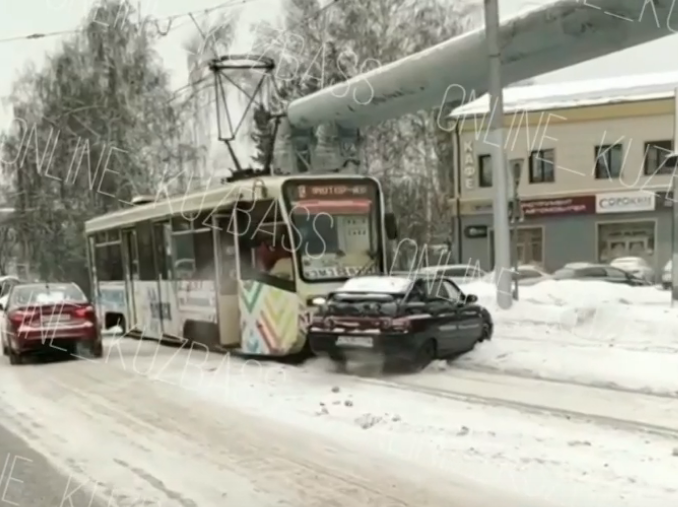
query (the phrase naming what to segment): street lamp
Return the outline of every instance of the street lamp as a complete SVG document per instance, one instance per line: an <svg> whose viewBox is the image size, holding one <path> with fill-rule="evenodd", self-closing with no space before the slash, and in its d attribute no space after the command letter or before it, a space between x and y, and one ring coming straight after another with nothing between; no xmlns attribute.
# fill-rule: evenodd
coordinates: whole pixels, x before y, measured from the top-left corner
<svg viewBox="0 0 678 507"><path fill-rule="evenodd" d="M672 282L672 304L678 300L678 203L675 202L678 197L678 178L676 175L676 169L678 169L678 152L670 155L665 159L664 167L672 169L671 188L671 192L666 194L665 199L671 199L672 203L672 255L671 260Z"/></svg>
<svg viewBox="0 0 678 507"><path fill-rule="evenodd" d="M501 77L501 51L499 39L499 11L498 0L484 0L485 28L489 65L489 73L490 119L486 141L492 148L493 179L495 192L493 211L494 218L495 278L497 289L497 301L499 308L508 309L512 307L512 298L511 287L513 277L510 264L510 234L508 212L508 177L505 158L503 125L504 119L503 94L503 85Z"/></svg>
<svg viewBox="0 0 678 507"><path fill-rule="evenodd" d="M519 190L519 186L522 173L523 163L523 159L512 159L509 164L511 171L512 180L510 200L512 235L511 241L512 245L513 294L513 299L517 301L519 297L519 278L518 274L519 260L518 236L519 224L523 219L522 207L520 201Z"/></svg>

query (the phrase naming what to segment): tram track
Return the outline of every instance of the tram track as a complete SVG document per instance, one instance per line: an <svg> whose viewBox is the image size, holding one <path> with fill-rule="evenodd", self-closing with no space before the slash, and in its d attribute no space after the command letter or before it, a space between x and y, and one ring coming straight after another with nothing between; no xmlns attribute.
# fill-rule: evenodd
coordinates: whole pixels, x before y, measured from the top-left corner
<svg viewBox="0 0 678 507"><path fill-rule="evenodd" d="M346 387L371 385L480 405L500 406L519 411L552 416L647 433L674 438L678 437L678 398L610 386L597 386L574 382L546 379L461 367L441 371L403 376L368 377L340 374L330 371L321 359L297 366L268 362L257 363L260 368L284 368L313 378L312 382ZM180 364L201 359L194 352L167 347L167 355ZM224 353L205 352L205 369L213 371L223 365ZM229 358L229 369L239 363L243 369L249 362L234 355ZM153 346L142 347L147 352Z"/></svg>
<svg viewBox="0 0 678 507"><path fill-rule="evenodd" d="M442 372L424 373L417 375L382 377L383 378L347 376L331 373L337 381L343 384L346 378L363 385L371 385L480 405L499 406L519 411L551 416L632 431L638 431L665 437L678 438L678 398L622 389L616 389L562 381L556 381L478 370L459 368Z"/></svg>

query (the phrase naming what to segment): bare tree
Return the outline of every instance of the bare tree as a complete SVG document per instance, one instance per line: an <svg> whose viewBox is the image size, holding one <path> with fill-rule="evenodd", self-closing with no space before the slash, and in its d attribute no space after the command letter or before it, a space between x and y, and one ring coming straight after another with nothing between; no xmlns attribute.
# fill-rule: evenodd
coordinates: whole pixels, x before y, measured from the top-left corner
<svg viewBox="0 0 678 507"><path fill-rule="evenodd" d="M24 249L23 254L41 278L74 280L87 288L84 222L92 217L127 205L135 194L154 193L161 180L181 172L183 163L195 156L191 146L182 142L184 131L182 112L169 88L168 74L160 65L153 49L156 36L145 23L118 22L123 0L106 0L96 6L96 16L88 16L80 33L64 40L60 49L50 56L42 69L28 67L15 83L9 101L13 107L15 122L5 136L2 148L3 171L14 195L10 204L15 208L14 224L18 240Z"/></svg>

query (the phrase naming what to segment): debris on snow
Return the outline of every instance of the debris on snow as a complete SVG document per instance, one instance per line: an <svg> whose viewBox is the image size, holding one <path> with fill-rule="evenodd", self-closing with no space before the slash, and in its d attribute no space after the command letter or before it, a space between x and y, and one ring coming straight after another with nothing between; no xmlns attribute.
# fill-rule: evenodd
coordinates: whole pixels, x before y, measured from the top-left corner
<svg viewBox="0 0 678 507"><path fill-rule="evenodd" d="M367 413L362 415L355 420L355 423L363 429L368 429L380 423L383 419L379 416L376 416L372 414Z"/></svg>

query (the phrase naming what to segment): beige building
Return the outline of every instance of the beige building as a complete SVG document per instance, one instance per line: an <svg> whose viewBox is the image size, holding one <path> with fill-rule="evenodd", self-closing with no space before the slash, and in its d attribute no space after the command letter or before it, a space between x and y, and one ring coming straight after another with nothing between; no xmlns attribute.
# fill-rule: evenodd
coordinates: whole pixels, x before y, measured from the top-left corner
<svg viewBox="0 0 678 507"><path fill-rule="evenodd" d="M667 199L672 170L663 166L664 158L673 151L674 121L674 91L678 83L678 73L561 84L510 88L505 91L505 148L509 165L519 176L517 190L520 202L519 258L524 262L537 262L552 270L572 261L607 261L623 255L642 255L657 269L669 259L671 235L671 199ZM475 259L487 268L493 264L492 221L493 177L491 163L492 146L487 143L486 134L489 121L488 100L484 97L453 112L458 159L456 170L458 225L461 238L458 255L462 260Z"/></svg>

